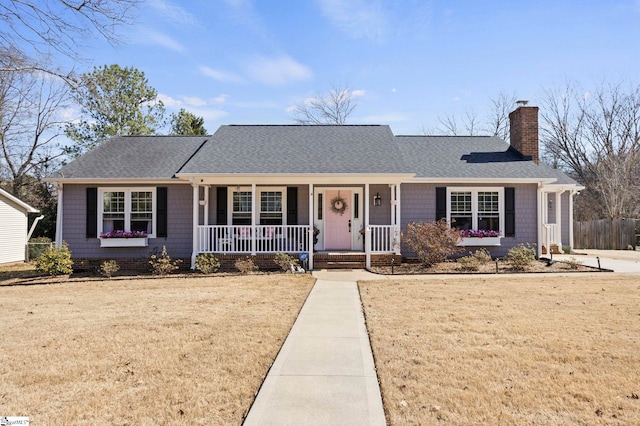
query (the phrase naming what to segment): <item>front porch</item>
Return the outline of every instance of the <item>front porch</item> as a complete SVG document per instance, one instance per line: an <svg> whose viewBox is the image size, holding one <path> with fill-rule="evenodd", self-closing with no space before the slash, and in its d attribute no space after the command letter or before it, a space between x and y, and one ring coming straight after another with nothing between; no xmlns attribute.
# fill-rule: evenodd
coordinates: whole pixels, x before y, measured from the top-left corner
<svg viewBox="0 0 640 426"><path fill-rule="evenodd" d="M229 182L225 185L197 184L193 184L193 246L191 266L195 268L195 259L198 254L211 253L230 259L239 256L255 256L261 259L269 258L279 252L295 255L305 254L309 268L320 267L371 267L372 261L379 264L382 255L400 255L400 184L354 184L350 183L318 184L280 184L276 182L267 182L263 185L245 183L240 185ZM341 202L339 210L333 206L337 198Z"/></svg>

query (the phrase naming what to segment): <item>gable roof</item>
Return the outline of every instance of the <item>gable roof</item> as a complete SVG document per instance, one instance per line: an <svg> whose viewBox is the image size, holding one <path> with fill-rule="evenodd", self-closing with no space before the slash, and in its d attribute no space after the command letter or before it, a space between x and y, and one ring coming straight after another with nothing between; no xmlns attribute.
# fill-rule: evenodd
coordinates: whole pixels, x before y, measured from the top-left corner
<svg viewBox="0 0 640 426"><path fill-rule="evenodd" d="M484 179L512 181L519 180L539 180L564 185L578 184L562 172L542 164L538 165L523 156L500 138L481 136L394 136L388 125L222 125L212 136L136 136L114 137L65 166L47 180L52 181L58 178L76 180L161 180L200 175L272 175L323 174L344 175L353 174L378 175L395 174L423 181L433 180L442 181L446 180L471 181Z"/></svg>
<svg viewBox="0 0 640 426"><path fill-rule="evenodd" d="M389 126L382 125L225 125L219 128L198 154L187 163L181 172L187 174L310 174L344 173L369 174L412 173L404 162Z"/></svg>

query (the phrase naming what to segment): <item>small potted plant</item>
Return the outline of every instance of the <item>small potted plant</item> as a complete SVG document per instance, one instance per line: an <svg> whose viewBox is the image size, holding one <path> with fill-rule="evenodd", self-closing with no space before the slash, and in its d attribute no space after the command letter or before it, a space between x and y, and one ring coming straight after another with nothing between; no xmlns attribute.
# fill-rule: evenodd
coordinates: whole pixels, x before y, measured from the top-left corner
<svg viewBox="0 0 640 426"><path fill-rule="evenodd" d="M318 236L320 233L320 231L317 225L315 223L313 226L313 243L314 245L317 244L318 240Z"/></svg>

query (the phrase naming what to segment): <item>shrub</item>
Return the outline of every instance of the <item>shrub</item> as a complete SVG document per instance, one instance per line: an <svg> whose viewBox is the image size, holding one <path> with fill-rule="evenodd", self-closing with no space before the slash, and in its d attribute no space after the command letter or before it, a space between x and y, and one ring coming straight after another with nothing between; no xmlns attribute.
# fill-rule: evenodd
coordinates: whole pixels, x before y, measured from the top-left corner
<svg viewBox="0 0 640 426"><path fill-rule="evenodd" d="M511 265L514 270L520 271L524 271L530 268L530 267L535 261L535 252L531 245L527 244L526 245L521 243L517 246L510 249L506 257L507 260Z"/></svg>
<svg viewBox="0 0 640 426"><path fill-rule="evenodd" d="M583 263L584 262L580 261L573 257L569 258L571 259L565 261L565 262L569 267L569 268L573 270L577 270Z"/></svg>
<svg viewBox="0 0 640 426"><path fill-rule="evenodd" d="M571 247L567 245L563 245L562 248L564 254L570 254L572 252Z"/></svg>
<svg viewBox="0 0 640 426"><path fill-rule="evenodd" d="M100 273L108 278L111 278L113 274L117 272L120 268L116 261L114 260L107 260L103 262L102 263L100 267Z"/></svg>
<svg viewBox="0 0 640 426"><path fill-rule="evenodd" d="M472 256L474 258L481 264L485 264L490 263L493 261L490 253L487 249L483 248L480 248L473 253Z"/></svg>
<svg viewBox="0 0 640 426"><path fill-rule="evenodd" d="M481 262L473 255L469 255L458 259L457 262L460 266L460 269L464 271L478 271Z"/></svg>
<svg viewBox="0 0 640 426"><path fill-rule="evenodd" d="M49 247L36 259L36 270L51 276L63 275L67 275L72 273L73 262L71 258L71 253L68 248L67 244L63 242L62 247L58 248L53 247Z"/></svg>
<svg viewBox="0 0 640 426"><path fill-rule="evenodd" d="M210 274L214 273L218 271L221 265L219 260L214 254L210 253L197 255L195 264L195 268L199 271L205 274Z"/></svg>
<svg viewBox="0 0 640 426"><path fill-rule="evenodd" d="M429 267L436 263L442 262L465 249L456 245L460 239L460 231L450 227L445 219L437 221L418 223L408 223L406 235L404 240L412 251L416 253L417 257L424 266Z"/></svg>
<svg viewBox="0 0 640 426"><path fill-rule="evenodd" d="M151 272L156 275L164 276L180 268L177 265L183 261L181 259L177 259L173 262L166 250L166 246L164 244L160 255L153 253L150 257L149 262L151 266Z"/></svg>
<svg viewBox="0 0 640 426"><path fill-rule="evenodd" d="M255 272L259 270L258 266L254 263L253 259L249 257L247 257L243 259L237 259L235 263L235 267L243 274L247 274Z"/></svg>
<svg viewBox="0 0 640 426"><path fill-rule="evenodd" d="M291 272L291 265L299 266L299 262L298 259L286 253L277 252L275 256L274 263L280 267L284 272Z"/></svg>
<svg viewBox="0 0 640 426"><path fill-rule="evenodd" d="M52 240L47 237L36 237L30 239L28 243L28 256L29 260L34 260L38 258L47 248L51 247Z"/></svg>

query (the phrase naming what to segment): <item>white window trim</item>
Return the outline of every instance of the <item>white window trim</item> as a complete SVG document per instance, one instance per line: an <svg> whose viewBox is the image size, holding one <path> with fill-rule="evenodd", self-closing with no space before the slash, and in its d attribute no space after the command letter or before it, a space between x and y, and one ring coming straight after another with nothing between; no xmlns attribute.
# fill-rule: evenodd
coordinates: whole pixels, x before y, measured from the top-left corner
<svg viewBox="0 0 640 426"><path fill-rule="evenodd" d="M156 187L99 187L98 190L99 195L98 204L98 238L103 232L104 194L108 192L125 192L125 215L124 219L125 227L125 231L130 231L131 213L131 192L152 192L152 227L153 233L147 235L147 238L155 238L157 217L157 202Z"/></svg>
<svg viewBox="0 0 640 426"><path fill-rule="evenodd" d="M287 186L270 186L266 187L257 187L256 192L253 196L255 197L256 219L257 223L255 225L259 225L261 209L261 192L282 192L282 227L287 225ZM233 208L233 195L237 192L252 192L252 186L232 186L228 188L227 213L227 225L232 225L234 209Z"/></svg>
<svg viewBox="0 0 640 426"><path fill-rule="evenodd" d="M478 230L478 192L498 192L499 214L499 228L500 236L503 237L505 230L505 217L504 194L504 187L447 187L447 222L451 225L451 192L471 192L472 210L472 230Z"/></svg>

